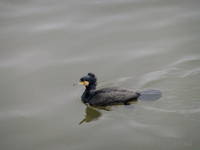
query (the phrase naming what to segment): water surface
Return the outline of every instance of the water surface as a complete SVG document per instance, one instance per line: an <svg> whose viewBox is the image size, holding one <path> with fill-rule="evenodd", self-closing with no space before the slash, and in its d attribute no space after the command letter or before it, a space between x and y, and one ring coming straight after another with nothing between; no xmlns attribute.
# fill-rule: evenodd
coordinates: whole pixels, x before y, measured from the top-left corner
<svg viewBox="0 0 200 150"><path fill-rule="evenodd" d="M104 0L43 0L31 0L27 1L21 0L1 0L0 5L0 121L0 150L7 150L82 150L123 149L152 150L169 149L186 150L190 149L199 150L200 110L200 31L200 4L198 0L187 1L183 0ZM128 107L122 106L113 107L111 111L90 109L81 103L80 98L84 88L80 86L73 86L86 72L94 72L98 77L100 87L111 86L120 86L137 90L157 89L162 91L162 98L152 102L140 101Z"/></svg>

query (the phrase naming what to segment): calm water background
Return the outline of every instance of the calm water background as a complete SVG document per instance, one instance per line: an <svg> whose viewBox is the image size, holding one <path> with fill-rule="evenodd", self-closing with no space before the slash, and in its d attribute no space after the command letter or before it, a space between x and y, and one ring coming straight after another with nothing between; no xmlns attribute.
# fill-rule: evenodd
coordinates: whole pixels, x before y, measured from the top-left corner
<svg viewBox="0 0 200 150"><path fill-rule="evenodd" d="M0 150L100 150L105 149L114 150L118 149L129 150L167 150L171 149L182 150L199 150L200 146L200 25L200 0L91 0L14 0L0 0L0 7L0 138ZM161 90L163 95L160 100L152 102L139 102L128 107L122 106L113 107L111 111L99 110L99 112L92 110L85 110L86 106L81 103L80 98L84 88L80 86L72 86L84 75L88 72L94 72L98 77L101 86L121 86L138 90L155 89ZM86 115L86 120L79 124Z"/></svg>

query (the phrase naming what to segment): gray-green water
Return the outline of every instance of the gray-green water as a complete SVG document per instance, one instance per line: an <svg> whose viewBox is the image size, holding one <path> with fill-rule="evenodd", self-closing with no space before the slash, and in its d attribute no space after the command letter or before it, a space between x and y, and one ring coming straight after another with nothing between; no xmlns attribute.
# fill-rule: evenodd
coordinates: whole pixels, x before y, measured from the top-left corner
<svg viewBox="0 0 200 150"><path fill-rule="evenodd" d="M100 150L104 149L114 150L118 149L129 150L170 150L199 150L200 146L200 39L200 2L196 0L95 0L42 0L1 0L0 5L0 135L0 150ZM96 111L88 108L80 102L80 96L85 88L72 85L88 72L94 72L98 77L100 86L120 86L137 90L158 89L162 91L163 95L158 101L148 102L141 101L128 107L122 106L113 107L111 111L100 110Z"/></svg>

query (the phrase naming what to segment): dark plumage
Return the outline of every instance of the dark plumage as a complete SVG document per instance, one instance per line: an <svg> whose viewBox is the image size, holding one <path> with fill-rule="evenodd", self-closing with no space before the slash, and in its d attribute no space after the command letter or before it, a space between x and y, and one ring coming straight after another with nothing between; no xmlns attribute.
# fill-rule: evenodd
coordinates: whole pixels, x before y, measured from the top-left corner
<svg viewBox="0 0 200 150"><path fill-rule="evenodd" d="M96 90L97 80L96 76L92 73L88 73L88 74L80 79L80 84L85 86L86 89L85 90L81 98L82 98L82 100L86 105L87 103L90 104L92 106L107 106L117 104L123 104L128 105L130 101L137 100L140 94L131 90L123 88L115 87L99 89L100 90Z"/></svg>

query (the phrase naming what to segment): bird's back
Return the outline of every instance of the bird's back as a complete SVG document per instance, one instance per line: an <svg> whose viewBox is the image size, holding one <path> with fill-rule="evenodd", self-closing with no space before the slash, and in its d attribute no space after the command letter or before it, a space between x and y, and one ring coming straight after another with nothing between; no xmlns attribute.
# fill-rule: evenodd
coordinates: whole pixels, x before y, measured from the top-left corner
<svg viewBox="0 0 200 150"><path fill-rule="evenodd" d="M122 88L114 87L112 88L105 88L98 90L96 90L94 96L89 100L90 105L97 106L104 106L116 104L125 104L130 101L135 100L136 100L139 95L139 93L133 91L128 89Z"/></svg>

